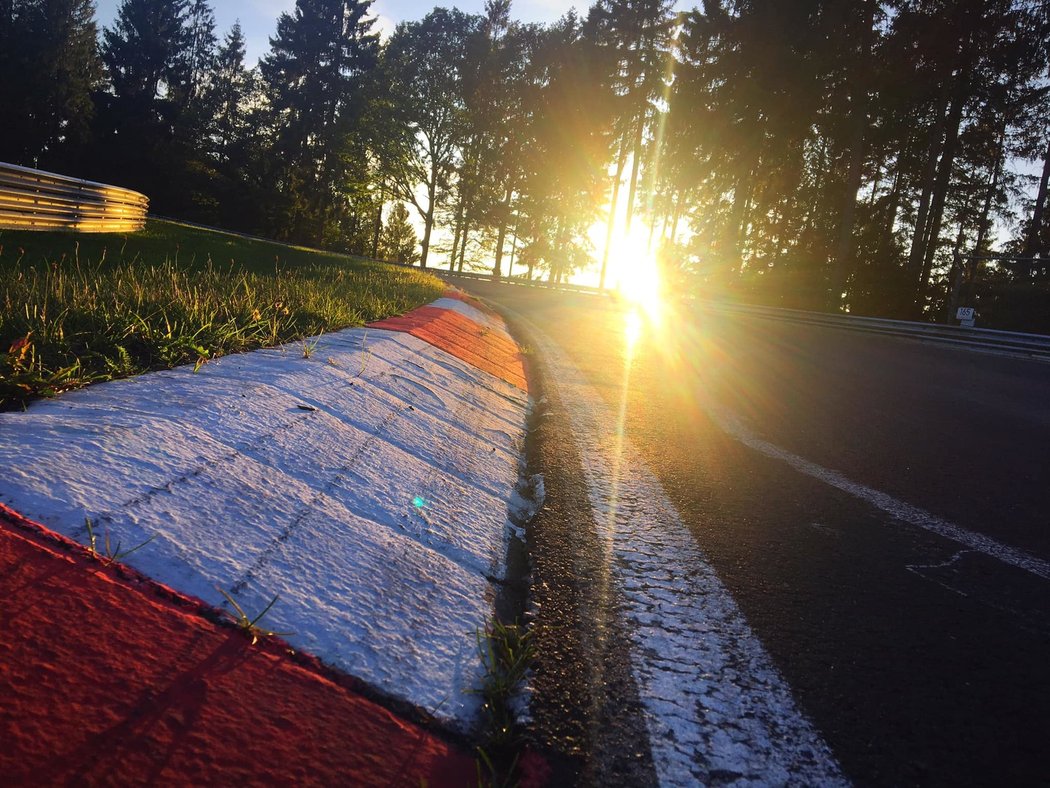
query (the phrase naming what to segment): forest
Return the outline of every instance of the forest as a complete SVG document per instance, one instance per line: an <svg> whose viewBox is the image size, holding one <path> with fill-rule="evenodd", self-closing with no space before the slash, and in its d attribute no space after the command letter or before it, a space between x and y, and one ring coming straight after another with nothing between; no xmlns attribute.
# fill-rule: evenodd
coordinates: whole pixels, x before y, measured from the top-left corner
<svg viewBox="0 0 1050 788"><path fill-rule="evenodd" d="M955 305L976 305L982 326L1050 332L1050 5L1044 0L709 0L690 10L674 10L669 0L603 0L548 25L515 22L510 0L487 0L483 15L438 7L381 38L370 0L301 0L277 19L269 50L256 64L247 63L241 26L220 31L208 0L124 0L111 27L100 27L92 0L0 0L0 107L0 160L133 188L149 195L153 213L364 256L561 282L589 267L602 287L615 284L612 257L638 239L655 255L667 288L702 297L911 319L948 320Z"/></svg>

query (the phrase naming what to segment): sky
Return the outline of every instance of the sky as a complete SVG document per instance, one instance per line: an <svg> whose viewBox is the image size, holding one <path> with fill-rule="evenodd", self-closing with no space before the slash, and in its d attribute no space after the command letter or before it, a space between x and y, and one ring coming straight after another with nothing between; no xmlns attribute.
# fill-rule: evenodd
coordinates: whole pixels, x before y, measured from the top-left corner
<svg viewBox="0 0 1050 788"><path fill-rule="evenodd" d="M294 9L295 0L213 0L212 5L216 18L220 40L238 18L246 37L247 61L252 65L269 50L269 39L275 32L279 14ZM482 13L484 0L459 0L451 2L422 2L418 0L374 0L371 13L376 16L380 30L389 33L399 21L419 20L437 5L455 6L466 12ZM575 6L583 13L592 0L581 0L575 3L568 0L513 0L511 17L522 21L548 23L554 21ZM96 0L98 21L102 27L111 26L122 0Z"/></svg>

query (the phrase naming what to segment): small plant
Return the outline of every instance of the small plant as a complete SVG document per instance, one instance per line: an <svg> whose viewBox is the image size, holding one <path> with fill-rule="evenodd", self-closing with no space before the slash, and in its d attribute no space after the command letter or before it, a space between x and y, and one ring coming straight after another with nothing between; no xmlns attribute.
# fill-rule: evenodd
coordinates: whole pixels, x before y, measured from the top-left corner
<svg viewBox="0 0 1050 788"><path fill-rule="evenodd" d="M515 754L510 763L505 765L496 763L487 753L483 747L477 746L478 757L475 762L478 788L512 788L518 785L517 767L518 763L518 754Z"/></svg>
<svg viewBox="0 0 1050 788"><path fill-rule="evenodd" d="M304 359L310 359L314 352L320 342L320 336L318 336L311 342L306 339L302 339L302 353Z"/></svg>
<svg viewBox="0 0 1050 788"><path fill-rule="evenodd" d="M104 544L104 553L98 552L97 537L90 518L85 517L85 523L89 539L89 551L103 561L104 566L108 566L115 562L123 559L150 543L156 538L156 533L136 546L127 550L121 551L121 542L118 541L114 548L111 544L108 528L105 530L103 538Z"/></svg>
<svg viewBox="0 0 1050 788"><path fill-rule="evenodd" d="M520 740L516 726L512 700L535 655L535 649L529 632L519 625L507 625L495 618L485 631L477 630L475 635L479 652L486 674L480 691L487 723L482 742L477 748L476 766L479 786L509 786L517 784Z"/></svg>
<svg viewBox="0 0 1050 788"><path fill-rule="evenodd" d="M485 683L480 691L484 700L484 708L489 718L488 740L491 744L499 746L511 743L514 737L514 715L511 706L511 699L515 690L523 679L535 652L530 633L520 626L504 624L496 618L485 632L478 631L476 635L479 652L486 671Z"/></svg>
<svg viewBox="0 0 1050 788"><path fill-rule="evenodd" d="M239 630L243 632L250 640L252 645L256 644L261 637L282 636L287 636L294 633L271 631L258 626L258 622L269 612L280 596L276 594L260 613L253 618L249 617L236 601L222 587L215 587L232 606L237 613L233 617Z"/></svg>

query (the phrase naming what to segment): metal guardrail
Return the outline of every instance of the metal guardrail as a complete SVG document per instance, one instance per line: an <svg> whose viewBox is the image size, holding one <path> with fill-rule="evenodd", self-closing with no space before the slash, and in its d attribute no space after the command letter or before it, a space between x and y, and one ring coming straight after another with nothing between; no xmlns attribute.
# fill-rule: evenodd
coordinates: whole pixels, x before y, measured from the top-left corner
<svg viewBox="0 0 1050 788"><path fill-rule="evenodd" d="M529 280L514 276L503 276L497 281L502 284L521 286L542 289L549 289L569 292L593 294L597 295L610 292L593 286L579 285L569 283L553 284L545 280ZM494 282L492 275L475 272L459 272L433 267L428 267L427 271L439 276L453 278L457 277L478 280Z"/></svg>
<svg viewBox="0 0 1050 788"><path fill-rule="evenodd" d="M924 340L976 349L1002 352L1050 361L1050 336L1015 332L849 315L840 315L799 310L709 301L697 301L705 308L712 311L742 314L769 319Z"/></svg>
<svg viewBox="0 0 1050 788"><path fill-rule="evenodd" d="M0 228L26 230L65 230L79 232L130 232L143 229L148 208L148 197L132 190L0 162Z"/></svg>
<svg viewBox="0 0 1050 788"><path fill-rule="evenodd" d="M743 315L767 319L908 338L1050 361L1050 336L1044 335L899 320L846 315L695 299L692 303L709 311ZM577 285L554 285L544 282L503 278L501 283L597 294L604 292L597 288ZM434 272L450 278L459 277L471 279L493 281L490 275L475 273L461 274L435 270Z"/></svg>

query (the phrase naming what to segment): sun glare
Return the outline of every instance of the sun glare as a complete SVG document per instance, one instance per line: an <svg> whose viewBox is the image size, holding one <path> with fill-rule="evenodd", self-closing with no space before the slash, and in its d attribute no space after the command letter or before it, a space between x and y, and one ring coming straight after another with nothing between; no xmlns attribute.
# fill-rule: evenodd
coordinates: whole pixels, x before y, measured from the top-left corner
<svg viewBox="0 0 1050 788"><path fill-rule="evenodd" d="M621 241L613 251L612 256L620 293L627 301L641 309L650 320L656 321L661 313L662 299L662 290L661 279L656 261L649 244L648 231L633 231Z"/></svg>
<svg viewBox="0 0 1050 788"><path fill-rule="evenodd" d="M643 319L638 308L631 308L625 316L624 327L624 332L628 355L632 357L636 346L641 338L643 330Z"/></svg>

